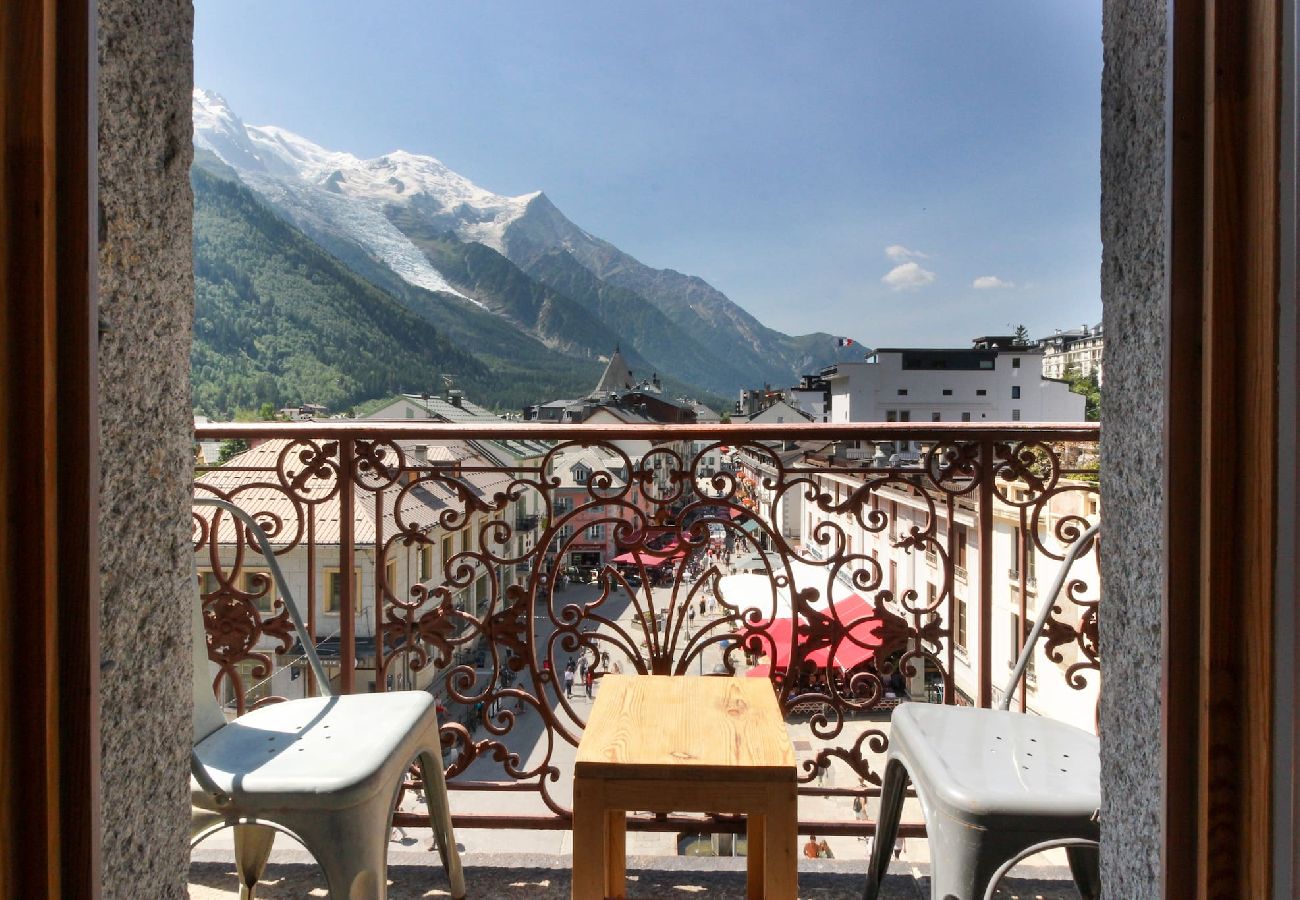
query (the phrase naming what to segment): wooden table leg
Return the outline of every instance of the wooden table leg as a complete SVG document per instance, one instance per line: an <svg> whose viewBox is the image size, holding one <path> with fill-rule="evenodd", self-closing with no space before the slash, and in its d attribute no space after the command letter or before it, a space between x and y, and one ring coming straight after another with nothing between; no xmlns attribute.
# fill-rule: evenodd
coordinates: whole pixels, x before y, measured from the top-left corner
<svg viewBox="0 0 1300 900"><path fill-rule="evenodd" d="M605 815L605 896L614 900L623 900L626 893L626 812L622 810L606 810Z"/></svg>
<svg viewBox="0 0 1300 900"><path fill-rule="evenodd" d="M795 787L792 782L788 787L780 788L782 802L773 804L773 811L767 816L764 827L765 894L766 900L795 900L797 893L798 838L797 833L797 796Z"/></svg>
<svg viewBox="0 0 1300 900"><path fill-rule="evenodd" d="M765 886L765 855L766 851L765 832L765 817L758 813L750 813L747 818L747 897L751 900L763 900Z"/></svg>
<svg viewBox="0 0 1300 900"><path fill-rule="evenodd" d="M607 872L604 858L607 845L606 834L607 817L602 806L603 792L598 784L593 784L585 779L574 778L574 808L572 842L572 879L571 900L599 900L604 897Z"/></svg>

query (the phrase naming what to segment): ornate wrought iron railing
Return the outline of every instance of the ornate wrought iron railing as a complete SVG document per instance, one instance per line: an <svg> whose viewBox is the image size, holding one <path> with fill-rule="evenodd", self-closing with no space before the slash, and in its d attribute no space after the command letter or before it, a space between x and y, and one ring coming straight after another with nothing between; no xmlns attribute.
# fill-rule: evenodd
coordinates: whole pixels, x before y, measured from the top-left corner
<svg viewBox="0 0 1300 900"><path fill-rule="evenodd" d="M229 499L253 514L270 537L338 690L347 691L421 687L437 692L444 708L443 746L460 827L568 828L571 758L589 709L583 673L628 672L770 679L790 722L802 768L800 789L820 811L800 825L819 834L869 834L888 738L889 710L901 700L991 705L1038 602L1024 560L1042 574L1098 509L1097 425L972 425L580 426L312 422L211 424L198 428L201 440L241 439L253 448L220 467L198 467L194 492ZM233 710L313 691L313 677L301 664L284 610L257 564L248 536L211 509L195 509L193 522L216 690ZM1097 626L1099 588L1095 550L1054 606L1033 673L1015 699L1021 708L1093 723L1100 671ZM737 830L731 818L641 817L630 828L668 831ZM723 447L725 471L699 475L699 460ZM512 815L475 798L509 791ZM871 463L889 456L917 461L888 469ZM563 674L570 661L577 665L571 697ZM911 452L862 453L864 445Z"/></svg>

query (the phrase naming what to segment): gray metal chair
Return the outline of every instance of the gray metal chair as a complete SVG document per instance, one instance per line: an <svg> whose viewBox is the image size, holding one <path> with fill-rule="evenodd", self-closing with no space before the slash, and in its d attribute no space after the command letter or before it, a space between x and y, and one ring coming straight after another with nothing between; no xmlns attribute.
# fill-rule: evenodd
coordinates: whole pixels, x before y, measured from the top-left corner
<svg viewBox="0 0 1300 900"><path fill-rule="evenodd" d="M386 896L386 856L394 808L406 771L419 760L434 837L455 898L465 897L464 881L454 836L443 770L435 698L422 690L330 697L329 682L266 536L250 515L226 501L202 497L193 504L223 509L245 525L257 541L324 697L285 701L255 709L228 724L207 679L209 668L197 576L193 582L194 744L191 755L192 846L221 828L233 826L241 900L251 898L268 860L276 829L292 835L311 851L324 872L331 896L351 900L383 900Z"/></svg>
<svg viewBox="0 0 1300 900"><path fill-rule="evenodd" d="M905 703L893 713L877 830L863 900L876 900L894 845L909 775L923 811L930 846L932 899L972 900L991 897L1000 878L1024 857L1048 848L1065 847L1074 880L1085 900L1100 897L1099 853L1100 767L1098 737L1073 726L1037 716L1009 712L1009 703L1074 561L1098 533L1100 523L1089 526L1068 548L1053 587L1041 600L1037 617L1013 670L998 710Z"/></svg>

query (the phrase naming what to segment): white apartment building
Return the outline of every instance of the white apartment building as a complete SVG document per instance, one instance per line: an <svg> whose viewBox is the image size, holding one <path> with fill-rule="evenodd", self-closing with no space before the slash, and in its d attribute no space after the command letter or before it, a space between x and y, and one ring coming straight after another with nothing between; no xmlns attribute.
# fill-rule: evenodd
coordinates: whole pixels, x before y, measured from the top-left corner
<svg viewBox="0 0 1300 900"><path fill-rule="evenodd" d="M971 349L880 348L864 361L839 363L824 374L831 391L831 422L1083 422L1086 398L1070 391L1068 385L1042 375L1042 350L1036 346L1012 345L1010 338L979 338Z"/></svg>
<svg viewBox="0 0 1300 900"><path fill-rule="evenodd" d="M978 514L972 502L958 501L951 522L942 503L937 505L933 534L952 560L952 584L947 589L943 554L893 546L914 527L928 530L931 511L926 499L907 486L883 486L873 493L870 505L887 517L888 527L876 533L863 528L855 515L826 513L810 503L803 504L805 534L822 524L834 526L845 538L845 553L869 556L879 565L880 587L894 598L886 607L912 623L900 600L907 591L916 591L915 608L937 604L947 636L923 645L933 660L909 684L914 699L927 698L927 687L940 679L940 670L950 670L959 703L978 700L981 665L988 665L995 704L1016 660L1023 638L1039 610L1039 590L1047 591L1057 574L1059 563L1036 549L1016 506L997 500L994 507L989 615L991 654L987 661L980 658L981 608L980 537ZM1078 690L1068 682L1069 667L1088 661L1075 641L1060 645L1061 662L1048 659L1045 642L1039 639L1027 670L1024 697L1027 710L1095 731L1100 674L1089 667L1075 673L1087 686ZM1038 541L1059 557L1065 548L1055 538L1055 527L1063 515L1097 520L1099 496L1084 482L1075 489L1051 498L1038 522ZM819 487L840 501L862 485L861 476L851 472L830 472L816 477ZM1087 583L1081 599L1094 601L1100 596L1096 554L1091 552L1077 561L1069 576ZM1057 617L1077 629L1087 608L1063 598L1056 603L1063 610ZM1025 487L1007 486L1008 498L1019 503L1029 499Z"/></svg>

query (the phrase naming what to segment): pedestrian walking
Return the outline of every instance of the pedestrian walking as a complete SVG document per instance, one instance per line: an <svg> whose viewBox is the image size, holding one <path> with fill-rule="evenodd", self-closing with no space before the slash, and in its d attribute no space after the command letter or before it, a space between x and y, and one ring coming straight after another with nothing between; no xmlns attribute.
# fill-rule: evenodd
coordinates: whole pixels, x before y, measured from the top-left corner
<svg viewBox="0 0 1300 900"><path fill-rule="evenodd" d="M586 695L589 699L593 697L594 671L595 670L588 668L584 676L584 683Z"/></svg>
<svg viewBox="0 0 1300 900"><path fill-rule="evenodd" d="M571 698L574 678L574 672L572 668L566 668L564 674L564 679L566 696Z"/></svg>

